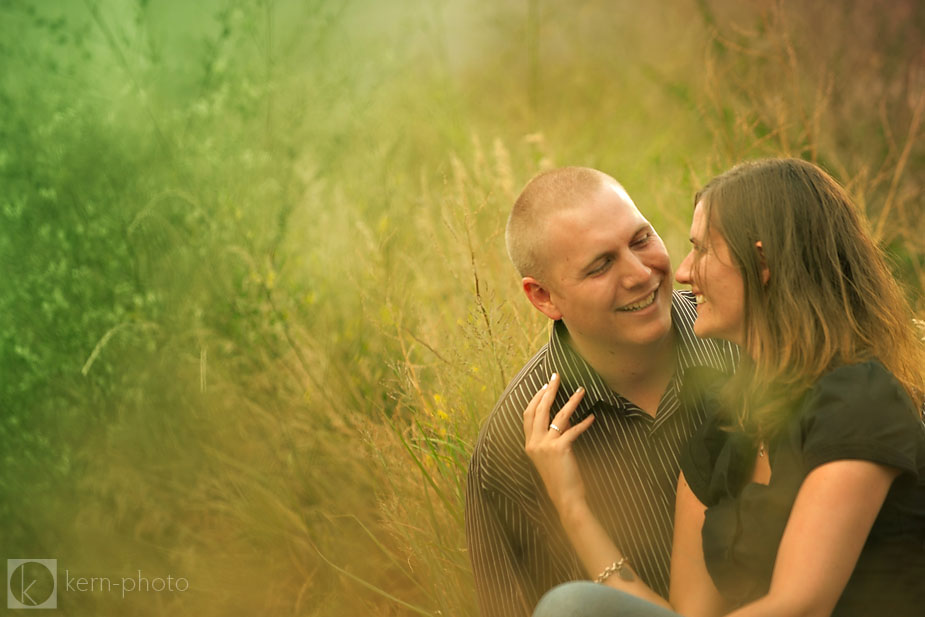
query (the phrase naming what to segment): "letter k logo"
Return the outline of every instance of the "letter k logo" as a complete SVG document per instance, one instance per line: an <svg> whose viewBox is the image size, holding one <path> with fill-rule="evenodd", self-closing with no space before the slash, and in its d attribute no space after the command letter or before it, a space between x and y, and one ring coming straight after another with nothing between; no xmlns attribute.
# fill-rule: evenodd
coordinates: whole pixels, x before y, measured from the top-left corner
<svg viewBox="0 0 925 617"><path fill-rule="evenodd" d="M57 559L7 559L7 607L13 609L50 609L57 608Z"/></svg>

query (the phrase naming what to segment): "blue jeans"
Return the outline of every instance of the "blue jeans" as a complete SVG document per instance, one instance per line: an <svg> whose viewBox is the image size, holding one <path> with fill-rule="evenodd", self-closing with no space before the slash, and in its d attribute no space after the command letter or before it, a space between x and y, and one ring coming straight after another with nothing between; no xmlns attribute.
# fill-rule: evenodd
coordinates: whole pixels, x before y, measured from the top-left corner
<svg viewBox="0 0 925 617"><path fill-rule="evenodd" d="M677 613L635 596L607 586L585 581L577 581L560 585L547 592L541 599L534 612L532 617L680 617Z"/></svg>

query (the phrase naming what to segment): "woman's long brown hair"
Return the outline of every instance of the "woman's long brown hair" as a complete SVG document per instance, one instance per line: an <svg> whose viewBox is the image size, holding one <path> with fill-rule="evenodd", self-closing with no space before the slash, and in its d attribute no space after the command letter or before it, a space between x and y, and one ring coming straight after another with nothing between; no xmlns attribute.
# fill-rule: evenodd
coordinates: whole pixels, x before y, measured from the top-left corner
<svg viewBox="0 0 925 617"><path fill-rule="evenodd" d="M705 207L708 227L715 226L727 243L731 254L743 277L745 289L745 361L729 388L738 399L731 412L738 427L765 439L778 431L789 415L785 412L817 379L837 366L877 359L900 381L918 409L922 405L925 388L925 347L915 334L911 311L882 253L846 191L824 171L809 162L796 159L770 159L741 164L712 180L695 196L695 207ZM766 265L770 277L766 283L762 275Z"/></svg>

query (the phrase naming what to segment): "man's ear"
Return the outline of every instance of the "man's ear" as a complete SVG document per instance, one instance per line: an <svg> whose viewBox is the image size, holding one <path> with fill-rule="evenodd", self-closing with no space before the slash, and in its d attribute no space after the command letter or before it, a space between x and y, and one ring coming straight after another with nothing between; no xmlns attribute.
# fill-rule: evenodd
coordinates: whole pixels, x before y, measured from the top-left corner
<svg viewBox="0 0 925 617"><path fill-rule="evenodd" d="M761 266L761 272L762 280L765 285L768 283L770 277L770 273L764 253L763 248L762 242L760 240L756 241L755 246L758 254L759 262Z"/></svg>
<svg viewBox="0 0 925 617"><path fill-rule="evenodd" d="M552 320L556 320L561 319L562 315L551 298L549 290L538 281L532 277L527 276L522 279L522 287L529 301L541 312Z"/></svg>

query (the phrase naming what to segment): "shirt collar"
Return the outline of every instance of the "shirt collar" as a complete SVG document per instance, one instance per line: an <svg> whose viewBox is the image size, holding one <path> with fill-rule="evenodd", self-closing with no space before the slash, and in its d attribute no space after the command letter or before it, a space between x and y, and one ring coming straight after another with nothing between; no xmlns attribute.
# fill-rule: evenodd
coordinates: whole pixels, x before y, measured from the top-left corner
<svg viewBox="0 0 925 617"><path fill-rule="evenodd" d="M549 344L549 353L547 357L547 374L558 373L561 379L558 399L562 398L562 405L579 386L583 386L587 391L578 411L593 409L601 402L621 409L625 407L626 401L608 387L598 372L594 370L588 362L569 345L566 328L562 320L554 322Z"/></svg>
<svg viewBox="0 0 925 617"><path fill-rule="evenodd" d="M629 401L609 388L601 376L567 342L567 331L560 319L553 323L549 344L549 353L546 358L544 367L549 377L554 372L560 375L561 384L557 397L557 407L565 403L579 386L584 386L587 391L576 413L576 419L584 416L601 403L625 412ZM693 334L693 324L696 318L696 311L692 294L684 291L673 290L671 314L676 343L675 377L682 377L690 366L714 365L705 358L722 354L704 354L704 347L713 347L718 353L720 342L700 339Z"/></svg>

